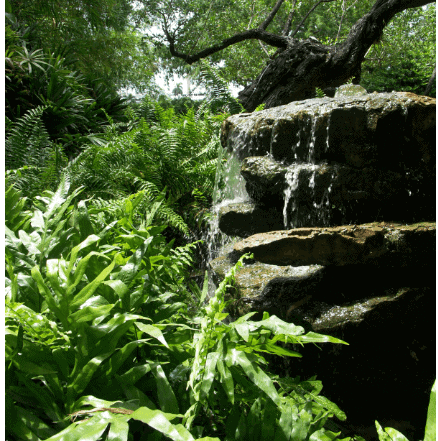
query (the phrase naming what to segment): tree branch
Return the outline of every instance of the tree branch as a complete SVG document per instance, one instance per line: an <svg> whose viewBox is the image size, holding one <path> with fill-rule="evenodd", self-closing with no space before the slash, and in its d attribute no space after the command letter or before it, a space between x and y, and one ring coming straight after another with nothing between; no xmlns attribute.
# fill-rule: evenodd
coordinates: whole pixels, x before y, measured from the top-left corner
<svg viewBox="0 0 438 441"><path fill-rule="evenodd" d="M343 57L351 63L363 62L362 61L368 49L381 35L385 26L393 17L397 13L409 8L414 8L435 2L435 0L377 0L370 12L364 15L352 28L345 42L338 47L337 59L332 61L336 62ZM268 17L257 29L250 29L225 39L220 43L191 55L180 52L175 48L175 37L169 32L166 20L164 20L164 32L169 43L169 50L171 55L183 59L186 63L191 64L220 51L234 44L251 39L261 40L267 44L278 48L285 49L291 44L295 44L293 38L308 17L319 4L337 0L319 0L309 11L300 23L290 38L285 35L278 35L264 31L266 29L285 0L278 0ZM290 26L294 11L292 9L285 30ZM293 9L297 1L294 0Z"/></svg>
<svg viewBox="0 0 438 441"><path fill-rule="evenodd" d="M280 8L284 2L284 0L278 0L276 4L269 15L266 19L259 27L259 29L263 30L267 30L266 29L273 19Z"/></svg>
<svg viewBox="0 0 438 441"><path fill-rule="evenodd" d="M288 18L282 33L283 36L287 36L289 34L293 17L295 13L295 8L297 1L298 0L294 0L294 2L290 13L289 14Z"/></svg>
<svg viewBox="0 0 438 441"><path fill-rule="evenodd" d="M276 35L260 29L255 29L244 31L224 40L219 44L205 49L193 55L188 55L180 52L175 49L174 38L170 36L166 29L163 29L169 42L169 50L172 55L182 59L189 64L191 64L199 60L222 50L234 44L251 39L258 39L272 46L285 48L290 40L286 37Z"/></svg>
<svg viewBox="0 0 438 441"><path fill-rule="evenodd" d="M300 28L308 17L316 8L318 6L322 3L335 1L337 0L320 0L318 3L313 6L302 20L295 30L291 37L293 38L296 35Z"/></svg>

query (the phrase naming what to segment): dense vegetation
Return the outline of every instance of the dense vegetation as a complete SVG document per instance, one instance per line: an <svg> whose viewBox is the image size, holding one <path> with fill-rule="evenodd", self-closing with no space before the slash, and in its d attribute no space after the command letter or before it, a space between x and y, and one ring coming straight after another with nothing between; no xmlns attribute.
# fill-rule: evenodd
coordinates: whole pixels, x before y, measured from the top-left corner
<svg viewBox="0 0 438 441"><path fill-rule="evenodd" d="M217 288L210 293L207 274L194 278L204 244L199 241L208 226L214 192L223 185L219 174L224 161L219 140L219 126L227 116L244 110L229 92L224 79L244 84L264 59L249 56L254 50L264 50L257 42L232 54L220 70L205 62L197 66L195 82L203 84L208 93L204 101L159 97L151 76L159 67L170 72L186 69L138 31L157 15L159 3L106 0L54 2L36 0L6 1L6 45L5 238L6 284L5 309L6 344L5 348L6 436L8 440L249 440L334 440L341 436L335 421L345 420L345 413L321 394L322 385L317 379L279 378L271 367L276 357L300 357L290 344L326 343L345 344L340 340L310 332L265 313L261 321L251 321L252 313L230 322L226 308L225 293L244 257L236 265ZM420 91L431 74L428 70L433 57L428 31L433 24L433 6L424 13L417 11L402 17L403 27L415 22L414 39L418 44L410 45L410 82L404 90ZM210 29L222 35L233 21L251 19L260 7L270 8L272 1L238 2L241 6L224 10L222 2L175 2L183 12L187 6L202 12L209 4L212 11L227 11L226 20L214 29L211 16L205 23L188 20L183 25L192 29L186 44L198 39L200 30ZM384 41L367 74L368 87L380 90L406 87L402 53L391 50ZM343 38L343 28L334 24L321 27L322 14L337 14L331 2L321 15L314 15L302 32L322 31L318 38ZM146 94L140 101L120 96L119 89L130 86ZM399 76L386 77L383 73L388 65L401 67ZM404 439L393 431L378 429L382 439ZM351 23L361 11L359 5L345 14L345 22ZM402 31L396 27L390 41L402 41ZM430 416L425 439L435 432Z"/></svg>

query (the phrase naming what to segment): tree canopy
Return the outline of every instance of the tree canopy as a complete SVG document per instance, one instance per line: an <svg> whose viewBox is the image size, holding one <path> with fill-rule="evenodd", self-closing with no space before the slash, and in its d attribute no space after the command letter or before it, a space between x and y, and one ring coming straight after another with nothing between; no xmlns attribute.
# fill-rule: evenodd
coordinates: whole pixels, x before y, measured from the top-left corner
<svg viewBox="0 0 438 441"><path fill-rule="evenodd" d="M360 41L362 58L364 85L372 90L407 89L420 93L424 90L433 72L435 63L435 3L431 0L152 0L101 0L60 2L40 0L9 0L9 19L6 24L26 37L30 46L52 52L61 47L76 59L76 68L87 76L101 79L116 89L133 88L143 93L153 88L153 74L159 71L169 79L175 74L185 77L189 75L194 84L199 78L199 59L206 57L226 81L238 86L249 87L275 58L288 47L305 40L319 42L319 50L337 51L353 40L359 21L372 13L373 16L362 30L362 36L369 35L370 41ZM317 45L313 45L311 51L318 53ZM357 51L357 47L350 46L351 51Z"/></svg>
<svg viewBox="0 0 438 441"><path fill-rule="evenodd" d="M184 74L188 71L183 62L191 64L202 58L207 56L212 63L218 65L224 78L238 85L248 86L278 52L278 48L282 49L291 44L291 38L299 41L311 37L315 38L324 45L339 47L345 43L354 24L372 10L383 12L382 19L386 22L378 24L381 29L374 29L372 34L379 42L384 26L391 26L388 39L383 33L385 62L389 61L389 53L398 52L402 46L418 46L420 51L424 53L424 44L434 48L428 54L434 51L435 42L434 35L435 21L426 20L430 36L420 42L415 38L416 32L406 32L403 22L414 28L419 17L426 14L431 18L435 10L434 5L424 8L432 0L342 0L296 1L253 0L235 1L220 0L172 1L168 0L150 1L144 0L143 7L153 16L156 27L150 34L168 71ZM403 19L395 18L396 25L392 26L391 18L403 11ZM402 45L393 41L396 33L404 40ZM412 14L409 8L418 8ZM428 75L432 74L433 66L429 71ZM370 28L374 27L370 21Z"/></svg>

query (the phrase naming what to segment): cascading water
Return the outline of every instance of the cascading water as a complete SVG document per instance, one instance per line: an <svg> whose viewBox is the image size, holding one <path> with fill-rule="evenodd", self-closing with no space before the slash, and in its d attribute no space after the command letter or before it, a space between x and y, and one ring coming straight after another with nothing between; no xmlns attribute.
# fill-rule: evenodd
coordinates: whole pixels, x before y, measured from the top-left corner
<svg viewBox="0 0 438 441"><path fill-rule="evenodd" d="M211 216L208 229L202 238L207 249L205 260L207 264L217 257L218 251L230 242L231 238L219 230L219 210L224 206L234 203L246 202L249 198L245 188L245 182L240 173L241 162L235 153L227 153L221 148L218 159L218 166L216 170L215 183L213 195L213 203L211 211ZM213 292L215 287L210 279L210 287Z"/></svg>

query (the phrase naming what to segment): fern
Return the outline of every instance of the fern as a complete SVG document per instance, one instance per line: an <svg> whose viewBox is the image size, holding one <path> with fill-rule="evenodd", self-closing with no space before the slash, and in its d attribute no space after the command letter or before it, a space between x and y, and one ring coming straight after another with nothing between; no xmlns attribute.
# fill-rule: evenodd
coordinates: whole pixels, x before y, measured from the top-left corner
<svg viewBox="0 0 438 441"><path fill-rule="evenodd" d="M217 70L212 67L206 60L201 60L201 68L200 75L205 87L207 91L207 97L205 103L199 108L198 113L201 114L208 108L214 114L218 113L222 109L226 112L231 114L240 113L245 110L235 97L234 98L229 90L226 82L219 74Z"/></svg>
<svg viewBox="0 0 438 441"><path fill-rule="evenodd" d="M45 189L55 189L59 181L61 172L67 161L67 159L63 151L62 147L52 142L44 124L42 120L42 116L47 106L40 106L30 111L10 125L9 135L5 143L5 161L6 169L20 171L14 175L10 175L11 181L17 188L22 190L26 196L32 196L37 194Z"/></svg>

